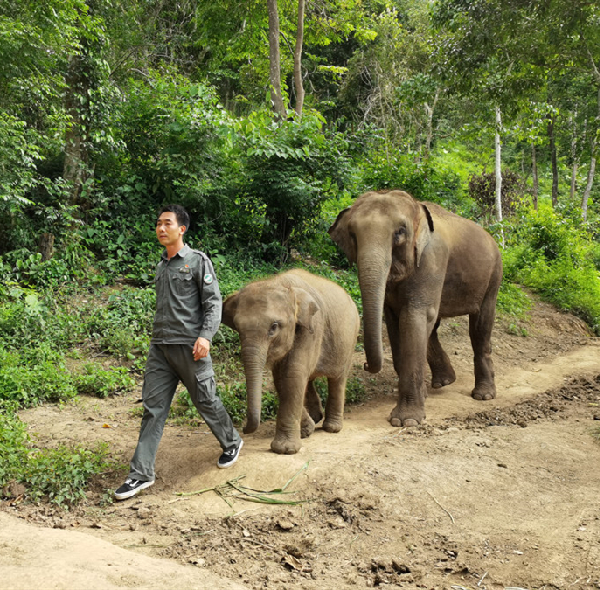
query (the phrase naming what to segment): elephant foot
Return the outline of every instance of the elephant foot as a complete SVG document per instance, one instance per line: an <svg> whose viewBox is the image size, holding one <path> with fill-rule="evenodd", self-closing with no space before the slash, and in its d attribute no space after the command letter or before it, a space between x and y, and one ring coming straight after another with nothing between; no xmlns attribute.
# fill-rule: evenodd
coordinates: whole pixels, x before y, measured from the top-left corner
<svg viewBox="0 0 600 590"><path fill-rule="evenodd" d="M455 382L456 376L454 371L451 366L449 372L444 373L436 372L432 377L432 388L437 389Z"/></svg>
<svg viewBox="0 0 600 590"><path fill-rule="evenodd" d="M307 416L302 420L301 427L301 438L306 438L310 436L314 432L315 428L315 423L311 417Z"/></svg>
<svg viewBox="0 0 600 590"><path fill-rule="evenodd" d="M432 372L431 379L431 386L434 389L438 389L456 381L456 374L450 364L445 367Z"/></svg>
<svg viewBox="0 0 600 590"><path fill-rule="evenodd" d="M476 386L473 390L471 394L472 397L477 400L484 401L494 399L496 398L496 391L495 386L491 385L486 386Z"/></svg>
<svg viewBox="0 0 600 590"><path fill-rule="evenodd" d="M342 420L326 419L323 425L323 430L324 430L330 433L337 433L341 431L343 424Z"/></svg>
<svg viewBox="0 0 600 590"><path fill-rule="evenodd" d="M411 408L406 408L400 409L397 405L392 411L388 419L393 427L411 427L418 426L425 420L425 413L424 408L415 407Z"/></svg>
<svg viewBox="0 0 600 590"><path fill-rule="evenodd" d="M280 438L276 437L271 443L271 450L276 453L286 455L296 454L301 448L301 444L300 440L290 439L282 437Z"/></svg>

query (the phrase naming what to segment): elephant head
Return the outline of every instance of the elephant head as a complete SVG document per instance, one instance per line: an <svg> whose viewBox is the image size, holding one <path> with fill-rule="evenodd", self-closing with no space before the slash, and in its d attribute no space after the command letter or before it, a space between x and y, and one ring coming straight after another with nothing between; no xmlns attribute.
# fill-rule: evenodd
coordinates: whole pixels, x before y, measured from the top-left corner
<svg viewBox="0 0 600 590"><path fill-rule="evenodd" d="M310 294L304 289L290 285L286 286L269 279L249 284L241 290L227 297L223 305L222 322L240 333L242 360L246 377L247 395L247 418L244 433L254 432L260 424L262 384L262 375L265 368L272 369L274 365L286 357L294 345L296 334L299 328L305 328L312 333L314 317L318 309L317 304Z"/></svg>
<svg viewBox="0 0 600 590"><path fill-rule="evenodd" d="M408 278L419 266L422 254L434 230L433 221L427 207L403 191L367 192L358 198L351 207L341 212L329 230L330 236L340 247L350 261L357 263L359 282L363 303L363 314L366 362L365 369L373 373L380 372L382 365L382 317L386 289Z"/></svg>

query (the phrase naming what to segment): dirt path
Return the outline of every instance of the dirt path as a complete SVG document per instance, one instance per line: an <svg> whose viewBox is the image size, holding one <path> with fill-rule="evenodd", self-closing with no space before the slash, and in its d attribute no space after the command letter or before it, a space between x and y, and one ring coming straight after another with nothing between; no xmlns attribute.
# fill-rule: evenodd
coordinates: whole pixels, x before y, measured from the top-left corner
<svg viewBox="0 0 600 590"><path fill-rule="evenodd" d="M267 424L248 437L239 463L226 472L216 469L217 445L205 429L168 426L159 452L157 485L138 497L119 504L106 503L107 490L122 482L122 472L99 484L86 505L70 513L6 501L0 511L0 588L248 588L320 590L377 586L436 589L600 589L600 444L593 435L600 430L600 346L577 320L540 303L533 311L527 337L511 335L499 326L493 340L499 398L488 403L471 400L472 362L465 321L448 322L440 340L455 363L457 383L429 394L426 425L412 429L392 429L386 419L393 405L395 380L389 356L381 374L365 382L373 397L363 405L350 407L341 433L333 435L317 429L296 456L278 456L268 451L275 426ZM128 461L136 440L140 418L130 413L137 393L127 398L82 401L72 407L33 409L22 415L44 443L104 439ZM282 487L295 476L288 488L290 499L309 501L294 507L250 503L233 494L232 481L261 491ZM187 496L175 495L221 486L222 496L213 491ZM362 355L357 352L356 375L361 375Z"/></svg>

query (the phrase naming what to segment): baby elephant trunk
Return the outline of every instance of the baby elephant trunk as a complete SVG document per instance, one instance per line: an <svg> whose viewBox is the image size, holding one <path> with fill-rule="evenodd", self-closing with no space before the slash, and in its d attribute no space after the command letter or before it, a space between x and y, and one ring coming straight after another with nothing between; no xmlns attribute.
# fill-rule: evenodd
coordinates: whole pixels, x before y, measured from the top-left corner
<svg viewBox="0 0 600 590"><path fill-rule="evenodd" d="M262 387L263 372L266 364L266 353L259 348L242 346L242 359L246 378L247 400L247 418L243 433L251 433L257 430L260 423L261 411Z"/></svg>

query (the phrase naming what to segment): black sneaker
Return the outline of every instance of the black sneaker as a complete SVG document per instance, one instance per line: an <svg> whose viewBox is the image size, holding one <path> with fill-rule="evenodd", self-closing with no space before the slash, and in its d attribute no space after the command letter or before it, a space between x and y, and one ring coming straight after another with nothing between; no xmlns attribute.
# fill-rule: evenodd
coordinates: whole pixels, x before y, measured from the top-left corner
<svg viewBox="0 0 600 590"><path fill-rule="evenodd" d="M120 487L114 492L114 496L117 500L121 500L129 498L134 496L142 490L147 488L153 485L155 481L143 481L130 478L127 478L124 484Z"/></svg>
<svg viewBox="0 0 600 590"><path fill-rule="evenodd" d="M238 446L231 449L223 452L218 461L217 466L223 469L227 468L231 466L238 460L240 451L243 445L243 440L241 440Z"/></svg>

